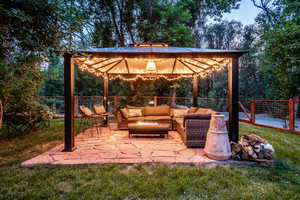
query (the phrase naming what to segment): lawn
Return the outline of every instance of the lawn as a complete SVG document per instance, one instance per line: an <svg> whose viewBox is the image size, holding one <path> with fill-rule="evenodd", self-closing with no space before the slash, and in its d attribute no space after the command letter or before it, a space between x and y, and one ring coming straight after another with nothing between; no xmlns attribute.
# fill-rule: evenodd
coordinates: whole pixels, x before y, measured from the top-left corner
<svg viewBox="0 0 300 200"><path fill-rule="evenodd" d="M267 139L276 149L275 159L276 163L273 167L259 166L228 165L212 166L170 165L156 164L127 165L123 164L115 165L92 165L70 166L41 166L28 169L19 166L21 162L39 154L62 142L63 134L63 121L52 121L50 127L26 135L13 138L0 140L0 199L121 199L245 199L300 199L300 135L293 134L264 128L256 127L245 124L240 124L241 134L254 133Z"/></svg>

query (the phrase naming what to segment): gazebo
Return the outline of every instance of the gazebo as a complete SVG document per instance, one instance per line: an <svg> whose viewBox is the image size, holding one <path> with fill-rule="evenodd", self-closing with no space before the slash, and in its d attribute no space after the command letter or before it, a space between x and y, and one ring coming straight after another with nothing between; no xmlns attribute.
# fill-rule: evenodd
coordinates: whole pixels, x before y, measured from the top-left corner
<svg viewBox="0 0 300 200"><path fill-rule="evenodd" d="M67 51L62 52L64 59L64 82L65 104L65 126L64 151L73 151L74 147L74 64L77 64L79 70L88 72L103 78L104 83L103 100L104 107L108 112L108 92L109 80L118 78L129 81L134 81L138 79L149 80L154 80L160 78L164 78L168 80L176 80L185 77L189 77L193 79L193 93L192 106L198 106L197 100L198 92L198 79L206 76L210 73L221 69L228 66L228 87L229 91L228 100L229 124L229 137L231 141L237 141L239 137L239 130L238 126L239 116L239 107L238 103L239 99L238 80L239 71L238 70L238 61L240 56L249 51L245 50L223 50L177 47L173 47L163 44L134 44L127 47L99 48L75 51L71 52Z"/></svg>

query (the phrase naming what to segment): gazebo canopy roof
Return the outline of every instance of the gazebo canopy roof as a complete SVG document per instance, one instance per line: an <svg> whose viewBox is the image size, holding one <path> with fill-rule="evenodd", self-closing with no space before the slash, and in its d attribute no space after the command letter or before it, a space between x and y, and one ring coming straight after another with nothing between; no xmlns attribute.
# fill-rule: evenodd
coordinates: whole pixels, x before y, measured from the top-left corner
<svg viewBox="0 0 300 200"><path fill-rule="evenodd" d="M249 51L247 50L227 50L207 49L180 47L171 47L165 44L135 44L128 47L96 48L85 50L78 50L73 57L74 62L78 65L79 69L83 71L87 71L98 76L108 75L112 78L136 78L137 76L150 77L176 77L205 76L210 72L220 69L230 64L232 57L238 57Z"/></svg>

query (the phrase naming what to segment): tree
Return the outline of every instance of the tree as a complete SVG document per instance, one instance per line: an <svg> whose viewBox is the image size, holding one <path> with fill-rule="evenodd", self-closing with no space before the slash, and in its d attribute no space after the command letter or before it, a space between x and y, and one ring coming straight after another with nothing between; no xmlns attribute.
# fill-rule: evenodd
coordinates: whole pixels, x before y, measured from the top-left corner
<svg viewBox="0 0 300 200"><path fill-rule="evenodd" d="M266 16L272 13L271 17L273 17L269 26L260 21L264 25L262 30L263 50L261 57L262 73L266 74L265 81L272 89L271 96L277 98L298 98L300 93L299 81L300 79L300 62L299 58L300 50L300 17L299 2L297 1L280 0L273 4L273 8L261 9ZM261 21L261 18L256 19ZM278 84L274 84L275 81Z"/></svg>
<svg viewBox="0 0 300 200"><path fill-rule="evenodd" d="M0 99L3 103L4 109L4 119L7 123L8 119L11 126L18 126L22 121L20 118L21 115L33 115L34 111L38 115L45 111L46 113L46 108L39 104L37 94L42 78L39 68L46 54L46 49L58 46L60 39L59 25L58 23L57 2L44 0L13 0L1 2L0 7L0 26L1 30L0 39L0 74L1 78L0 85Z"/></svg>
<svg viewBox="0 0 300 200"><path fill-rule="evenodd" d="M225 20L218 23L208 25L205 29L205 34L203 35L204 41L207 47L213 49L235 49L239 47L240 43L243 26L241 22L234 21L234 20L229 22Z"/></svg>
<svg viewBox="0 0 300 200"><path fill-rule="evenodd" d="M223 13L230 12L230 10L238 8L240 0L183 0L179 2L190 12L192 17L190 23L190 27L192 27L192 31L195 38L196 39L195 46L200 48L204 46L206 45L203 41L203 35L205 35L205 28L207 21L208 18L220 19L221 18Z"/></svg>

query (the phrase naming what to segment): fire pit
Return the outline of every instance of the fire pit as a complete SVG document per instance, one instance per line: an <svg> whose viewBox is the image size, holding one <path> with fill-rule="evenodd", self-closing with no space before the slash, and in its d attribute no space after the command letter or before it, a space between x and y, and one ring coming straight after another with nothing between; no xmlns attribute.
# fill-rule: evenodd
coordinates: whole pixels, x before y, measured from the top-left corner
<svg viewBox="0 0 300 200"><path fill-rule="evenodd" d="M162 123L144 122L137 122L135 123L129 123L128 125L129 133L129 137L131 137L133 135L147 135L158 134L161 136L168 136L168 132L170 129L170 125L166 123Z"/></svg>

